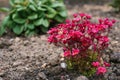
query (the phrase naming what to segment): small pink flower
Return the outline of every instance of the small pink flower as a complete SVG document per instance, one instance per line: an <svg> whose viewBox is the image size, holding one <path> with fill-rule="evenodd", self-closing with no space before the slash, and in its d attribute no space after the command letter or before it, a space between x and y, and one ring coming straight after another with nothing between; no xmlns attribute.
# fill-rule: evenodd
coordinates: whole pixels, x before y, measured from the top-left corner
<svg viewBox="0 0 120 80"><path fill-rule="evenodd" d="M68 19L64 22L69 23L70 23L70 20Z"/></svg>
<svg viewBox="0 0 120 80"><path fill-rule="evenodd" d="M53 43L57 43L57 40L56 40L54 35L52 35L48 37L48 42Z"/></svg>
<svg viewBox="0 0 120 80"><path fill-rule="evenodd" d="M115 23L117 21L113 19L112 22L113 23Z"/></svg>
<svg viewBox="0 0 120 80"><path fill-rule="evenodd" d="M93 61L92 66L97 67L101 66L100 65L100 63L98 62L94 62Z"/></svg>
<svg viewBox="0 0 120 80"><path fill-rule="evenodd" d="M69 50L64 52L64 57L68 57L72 54L71 53Z"/></svg>
<svg viewBox="0 0 120 80"><path fill-rule="evenodd" d="M72 15L74 16L73 17L75 18L79 15L76 13Z"/></svg>
<svg viewBox="0 0 120 80"><path fill-rule="evenodd" d="M79 15L82 17L86 16L85 13L80 13Z"/></svg>
<svg viewBox="0 0 120 80"><path fill-rule="evenodd" d="M106 71L107 71L105 67L98 67L97 70L97 74L100 74L98 75L106 73Z"/></svg>
<svg viewBox="0 0 120 80"><path fill-rule="evenodd" d="M98 31L98 29L94 28L92 30L93 33L97 33Z"/></svg>
<svg viewBox="0 0 120 80"><path fill-rule="evenodd" d="M110 67L110 64L106 62L104 62L104 64L106 67Z"/></svg>
<svg viewBox="0 0 120 80"><path fill-rule="evenodd" d="M79 49L73 49L72 54L74 56L78 54L79 54L80 50L79 52Z"/></svg>
<svg viewBox="0 0 120 80"><path fill-rule="evenodd" d="M90 15L86 15L87 19L91 19L91 16Z"/></svg>

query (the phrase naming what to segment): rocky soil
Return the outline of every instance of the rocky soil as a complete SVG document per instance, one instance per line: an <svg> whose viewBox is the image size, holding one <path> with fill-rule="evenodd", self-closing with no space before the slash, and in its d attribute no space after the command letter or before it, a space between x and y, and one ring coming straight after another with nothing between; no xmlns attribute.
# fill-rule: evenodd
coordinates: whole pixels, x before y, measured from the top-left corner
<svg viewBox="0 0 120 80"><path fill-rule="evenodd" d="M79 73L72 71L73 72L65 70L67 69L62 69L60 66L61 60L60 53L61 55L62 51L61 47L57 47L47 42L47 34L36 36L28 38L22 37L16 37L15 35L7 34L3 35L5 36L0 37L0 80L88 80L86 77L82 76L81 77ZM74 0L66 0L65 2L68 10L68 14L70 17L73 13L78 12L84 12L90 14L94 17L94 20L99 19L97 18L107 17L116 19L117 21L116 25L113 28L110 34L109 34L111 42L110 43L109 47L106 51L106 54L103 56L105 60L109 61L111 63L111 67L109 69L108 67L108 72L105 76L106 80L120 80L120 13L118 13L114 12L114 9L108 5L111 0L98 0L100 1L91 0L86 2L86 0L81 2L80 0L72 1ZM0 15L0 20L2 20L4 18L4 14L2 12ZM97 76L95 79L95 77L90 80L98 80Z"/></svg>

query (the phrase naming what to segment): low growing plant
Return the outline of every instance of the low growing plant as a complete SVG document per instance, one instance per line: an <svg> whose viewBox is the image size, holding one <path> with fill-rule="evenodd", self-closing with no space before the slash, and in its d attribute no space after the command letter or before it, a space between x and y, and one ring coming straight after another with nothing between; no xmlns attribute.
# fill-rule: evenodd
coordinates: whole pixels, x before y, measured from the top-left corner
<svg viewBox="0 0 120 80"><path fill-rule="evenodd" d="M50 25L50 24L54 22L54 23L57 22L59 23L64 21L67 16L67 14L64 3L63 4L63 0L9 0L11 8L9 9L11 10L9 10L5 8L1 8L0 10L5 11L9 11L8 16L6 16L2 23L1 27L0 28L0 35L1 35L5 32L7 28L11 30L16 34L19 35L23 34L27 35L31 35L41 32L45 32L49 29Z"/></svg>
<svg viewBox="0 0 120 80"><path fill-rule="evenodd" d="M116 9L118 11L120 11L120 0L113 0L111 4L110 5Z"/></svg>
<svg viewBox="0 0 120 80"><path fill-rule="evenodd" d="M103 53L102 51L108 47L109 40L108 35L107 35L110 30L115 22L115 20L112 20L107 18L103 19L99 19L97 23L90 22L91 16L83 13L73 14L74 18L71 20L66 20L66 23L64 24L60 24L48 31L49 36L48 38L48 42L52 43L58 46L58 45L63 47L64 55L66 64L68 69L73 69L78 71L83 74L87 76L91 76L95 74L102 75L107 72L106 67L110 67L110 64L106 62L102 59L102 55Z"/></svg>

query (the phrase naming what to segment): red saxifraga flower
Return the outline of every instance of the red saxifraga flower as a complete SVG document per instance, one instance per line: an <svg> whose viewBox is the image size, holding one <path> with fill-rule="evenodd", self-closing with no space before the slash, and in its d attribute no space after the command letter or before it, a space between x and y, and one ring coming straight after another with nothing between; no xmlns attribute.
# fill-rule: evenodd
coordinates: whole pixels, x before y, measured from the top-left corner
<svg viewBox="0 0 120 80"><path fill-rule="evenodd" d="M82 13L76 13L78 14L73 14L73 17L75 17L71 20L66 20L66 23L60 24L53 28L48 31L49 36L48 38L48 42L53 43L56 45L59 45L64 47L64 57L66 58L73 57L71 58L79 56L80 58L80 55L88 55L86 54L81 54L84 53L88 53L86 52L90 50L96 52L98 53L98 56L99 57L101 57L102 56L99 56L100 53L101 55L101 51L105 49L108 45L109 41L108 35L107 35L111 28L115 22L115 20L109 19L107 18L103 19L99 19L97 23L92 23L90 19L92 18L90 15ZM107 71L104 68L100 67L97 66L100 66L101 64L99 60L99 58L98 59L99 62L95 62L93 61L92 65L95 67L99 67L98 68L98 74L104 73ZM105 63L104 64L105 66L109 66L109 64Z"/></svg>

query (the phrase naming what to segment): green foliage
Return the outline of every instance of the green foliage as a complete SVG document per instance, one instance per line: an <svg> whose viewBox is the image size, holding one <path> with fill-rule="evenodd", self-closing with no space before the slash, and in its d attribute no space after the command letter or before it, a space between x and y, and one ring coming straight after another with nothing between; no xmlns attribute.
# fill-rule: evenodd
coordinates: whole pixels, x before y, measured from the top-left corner
<svg viewBox="0 0 120 80"><path fill-rule="evenodd" d="M78 71L82 74L89 77L94 75L96 71L96 70L91 64L92 62L97 60L98 56L97 58L98 54L95 52L91 51L87 51L87 55L83 57L85 58L80 57L82 56L79 56L67 59L66 60L67 68L71 70L77 69L76 70ZM84 53L83 54L84 56Z"/></svg>
<svg viewBox="0 0 120 80"><path fill-rule="evenodd" d="M110 5L116 9L118 11L120 11L120 0L113 0L113 1Z"/></svg>
<svg viewBox="0 0 120 80"><path fill-rule="evenodd" d="M10 10L6 8L1 8L0 11L8 11L9 13L2 22L2 25L0 27L0 35L1 35L5 32L7 28L11 30L16 34L18 35L25 34L23 35L28 36L39 33L39 32L43 32L45 33L49 28L51 24L51 22L55 22L59 23L64 21L67 16L67 14L64 3L63 4L63 0L9 0L9 2L11 6Z"/></svg>

